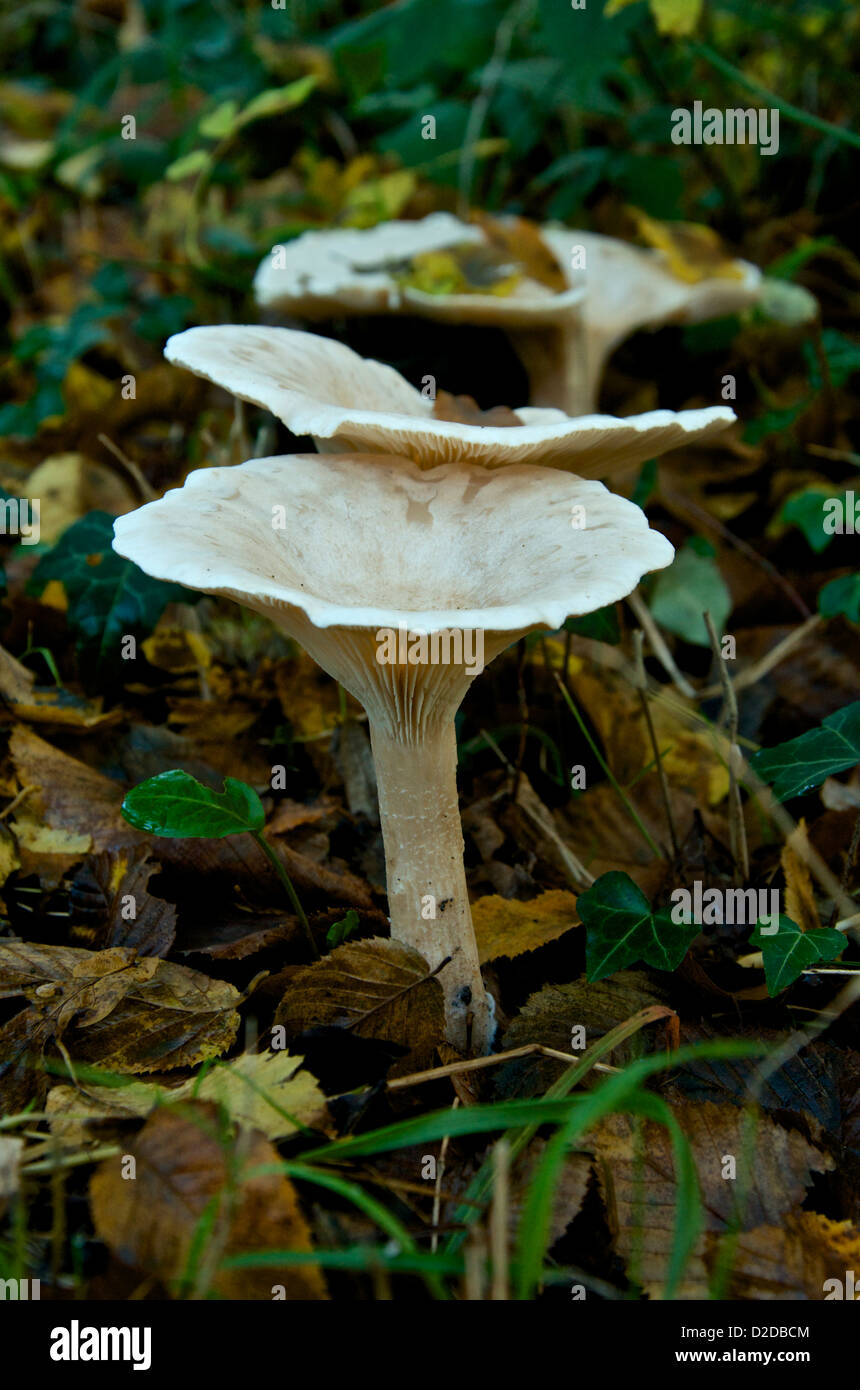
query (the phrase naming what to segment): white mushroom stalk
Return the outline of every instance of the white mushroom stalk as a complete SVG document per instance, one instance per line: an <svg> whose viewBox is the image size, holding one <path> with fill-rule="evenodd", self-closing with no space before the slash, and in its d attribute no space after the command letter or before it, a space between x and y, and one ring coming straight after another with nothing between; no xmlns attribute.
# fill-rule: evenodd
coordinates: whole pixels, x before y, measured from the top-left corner
<svg viewBox="0 0 860 1390"><path fill-rule="evenodd" d="M625 418L594 414L571 419L561 411L523 407L514 412L521 423L502 427L449 421L434 415L434 403L392 368L362 357L337 341L301 331L259 326L224 325L192 328L169 339L164 352L168 359L219 385L243 399L268 409L298 435L312 435L320 451L386 453L411 459L421 467L432 468L444 462L475 463L490 468L526 463L572 470L582 476L608 477L683 444L706 441L722 432L736 418L729 407L717 407L677 412L660 410Z"/></svg>
<svg viewBox="0 0 860 1390"><path fill-rule="evenodd" d="M464 1051L488 1051L493 1039L493 1010L482 983L466 885L456 780L455 713L479 669L512 642L532 629L558 629L569 615L586 613L628 595L646 572L668 566L674 553L667 539L649 527L643 511L596 482L542 467L516 466L494 471L463 463L422 470L408 459L358 455L293 455L192 472L184 486L116 521L114 548L153 576L234 600L267 615L363 704L368 716L379 792L392 936L418 950L438 973L445 993L448 1039Z"/></svg>
<svg viewBox="0 0 860 1390"><path fill-rule="evenodd" d="M571 417L594 411L605 364L612 351L634 332L672 322L693 323L740 311L758 300L761 286L760 270L744 260L728 261L691 283L674 274L668 256L659 249L644 250L614 238L561 227L540 227L538 236L560 276L561 286L553 289L529 273L528 258L496 292L446 292L443 280L429 293L406 272L435 255L487 248L486 230L443 212L415 221L392 221L367 230L341 229L308 232L273 251L260 264L253 283L258 304L310 320L346 314L413 314L459 324L495 325L507 332L529 376L531 405L558 408ZM515 228L518 219L500 216L494 224L502 230Z"/></svg>

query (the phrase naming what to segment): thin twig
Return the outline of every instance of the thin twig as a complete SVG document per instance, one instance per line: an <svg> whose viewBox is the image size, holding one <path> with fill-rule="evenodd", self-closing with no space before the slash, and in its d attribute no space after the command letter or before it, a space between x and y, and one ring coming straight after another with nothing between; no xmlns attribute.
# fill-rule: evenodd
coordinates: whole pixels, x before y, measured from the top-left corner
<svg viewBox="0 0 860 1390"><path fill-rule="evenodd" d="M798 627L795 628L773 648L755 663L741 671L733 681L735 692L756 683L778 665L823 622L821 615L814 614ZM722 691L722 683L702 689L697 693L700 701L712 698Z"/></svg>
<svg viewBox="0 0 860 1390"><path fill-rule="evenodd" d="M657 770L673 852L673 859L678 860L679 848L671 805L668 784L658 745L650 710L647 693L647 682L643 654L643 631L637 628L633 633L636 668L636 674L639 682L638 693L649 736Z"/></svg>
<svg viewBox="0 0 860 1390"><path fill-rule="evenodd" d="M138 465L123 452L107 435L100 433L97 438L121 466L122 472L126 477L132 481L142 502L146 503L155 499L157 495L148 482Z"/></svg>
<svg viewBox="0 0 860 1390"><path fill-rule="evenodd" d="M748 845L738 782L738 760L741 756L737 741L739 720L737 702L733 685L729 676L725 660L722 655L719 640L710 613L705 611L704 618L714 655L718 665L724 698L724 711L728 716L729 755L728 760L729 782L729 826L734 875L736 886L748 880L750 871ZM740 870L737 864L740 857Z"/></svg>
<svg viewBox="0 0 860 1390"><path fill-rule="evenodd" d="M435 1254L438 1248L438 1229L441 1206L441 1186L448 1146L450 1141L450 1135L446 1133L443 1137L436 1169L436 1176L432 1217L431 1251ZM455 1096L452 1106L452 1111L459 1107L460 1102L459 1097Z"/></svg>
<svg viewBox="0 0 860 1390"><path fill-rule="evenodd" d="M638 621L647 635L654 654L678 690L689 699L696 699L696 693L691 684L679 670L669 649L639 592L635 591L626 597Z"/></svg>
<svg viewBox="0 0 860 1390"><path fill-rule="evenodd" d="M510 1198L510 1148L508 1140L503 1136L496 1143L493 1150L493 1197L489 1223L492 1270L491 1301L509 1301L508 1226Z"/></svg>
<svg viewBox="0 0 860 1390"><path fill-rule="evenodd" d="M570 693L561 680L557 672L553 672L554 676L565 700L592 752L610 783L645 841L654 854L659 858L663 857L660 848L656 843L630 800L618 782L590 734L578 709Z"/></svg>
<svg viewBox="0 0 860 1390"><path fill-rule="evenodd" d="M580 1060L576 1055L567 1054L538 1043L530 1043L506 1052L448 1064L404 1077L395 1078L387 1082L387 1090L395 1090L423 1084L464 1072L469 1072L503 1063L518 1058L537 1055L549 1057L569 1065ZM619 1069L608 1064L594 1063L594 1070L609 1073L616 1073Z"/></svg>
<svg viewBox="0 0 860 1390"><path fill-rule="evenodd" d="M30 784L22 788L18 793L0 814L0 821L5 820L17 807L23 800L33 792L39 789L38 784Z"/></svg>

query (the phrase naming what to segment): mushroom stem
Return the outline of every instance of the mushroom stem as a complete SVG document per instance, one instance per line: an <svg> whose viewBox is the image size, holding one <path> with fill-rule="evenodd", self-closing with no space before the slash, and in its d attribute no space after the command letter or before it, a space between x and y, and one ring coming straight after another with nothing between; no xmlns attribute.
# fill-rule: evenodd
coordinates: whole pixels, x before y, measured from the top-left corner
<svg viewBox="0 0 860 1390"><path fill-rule="evenodd" d="M424 726L413 741L371 720L370 731L377 776L381 825L384 841L392 937L420 952L433 969L450 955L451 959L438 976L444 990L448 1040L463 1051L488 1053L494 1032L492 1007L483 985L464 872L463 843L456 779L456 743L453 719Z"/></svg>
<svg viewBox="0 0 860 1390"><path fill-rule="evenodd" d="M508 336L528 375L530 384L529 403L534 406L559 408L573 418L594 412L605 354L596 340L588 341L580 318L572 315L569 323L509 330Z"/></svg>

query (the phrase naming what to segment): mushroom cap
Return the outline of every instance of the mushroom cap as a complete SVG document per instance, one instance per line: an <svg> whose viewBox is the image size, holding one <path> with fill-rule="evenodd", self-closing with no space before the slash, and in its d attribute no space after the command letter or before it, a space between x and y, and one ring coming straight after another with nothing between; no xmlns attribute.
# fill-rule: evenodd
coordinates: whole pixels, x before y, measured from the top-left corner
<svg viewBox="0 0 860 1390"><path fill-rule="evenodd" d="M612 346L639 328L659 326L669 322L694 323L734 313L758 301L762 277L759 268L741 259L732 263L740 278L712 275L693 283L683 281L669 271L666 253L656 249L644 249L608 236L568 229L545 227L540 232L564 271L572 288L585 288L582 314L587 330L593 328ZM586 270L571 269L571 249L581 245L585 251Z"/></svg>
<svg viewBox="0 0 860 1390"><path fill-rule="evenodd" d="M433 295L399 283L395 272L421 253L444 250L467 243L482 245L486 239L481 229L442 211L416 221L393 220L362 230L348 228L307 232L282 247L282 264L276 265L272 253L261 262L254 279L255 298L261 306L278 308L311 319L346 313L373 314L400 312L462 323L525 327L552 323L563 319L582 298L585 290L577 284L558 293L528 277L508 295L476 294Z"/></svg>
<svg viewBox="0 0 860 1390"><path fill-rule="evenodd" d="M650 526L640 508L594 481L534 466L514 466L501 471L451 464L423 471L409 460L365 455L292 455L193 471L183 486L115 521L114 549L155 577L231 598L268 614L304 641L306 618L315 629L396 628L432 632L448 629L471 629L508 635L494 648L499 651L517 633L536 627L559 628L567 616L590 612L631 593L644 573L671 564L673 546Z"/></svg>
<svg viewBox="0 0 860 1390"><path fill-rule="evenodd" d="M410 458L426 469L448 462L477 463L489 468L528 463L574 470L581 475L608 474L616 468L638 464L689 441L707 439L723 431L736 417L727 406L677 412L662 410L625 418L597 414L571 418L560 411L527 407L518 410L523 426L499 427L462 424L433 418L433 403L390 367L363 358L335 340L295 330L254 326L195 327L168 339L166 357L250 402L269 409L297 435L312 435L323 451L385 453Z"/></svg>

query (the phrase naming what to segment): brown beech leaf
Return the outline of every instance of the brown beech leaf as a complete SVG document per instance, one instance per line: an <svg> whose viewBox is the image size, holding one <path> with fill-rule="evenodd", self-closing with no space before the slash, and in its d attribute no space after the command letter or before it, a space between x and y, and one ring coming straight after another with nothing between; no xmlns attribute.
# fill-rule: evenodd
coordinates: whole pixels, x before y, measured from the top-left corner
<svg viewBox="0 0 860 1390"><path fill-rule="evenodd" d="M48 1095L46 1105L52 1133L71 1146L83 1145L95 1137L91 1126L145 1118L160 1104L190 1100L211 1101L220 1104L236 1124L258 1130L271 1139L281 1139L303 1128L324 1129L328 1124L326 1101L315 1077L303 1067L303 1058L284 1051L245 1054L210 1068L202 1077L194 1076L176 1086L133 1080L122 1086L54 1086Z"/></svg>
<svg viewBox="0 0 860 1390"><path fill-rule="evenodd" d="M567 290L566 276L555 255L541 234L537 224L523 217L510 217L503 221L483 213L475 213L473 218L481 227L491 247L499 254L513 261L527 277L557 292Z"/></svg>
<svg viewBox="0 0 860 1390"><path fill-rule="evenodd" d="M575 895L564 890L550 890L527 902L490 895L476 900L471 909L478 945L480 962L484 964L503 956L512 958L534 950L556 939L579 924Z"/></svg>
<svg viewBox="0 0 860 1390"><path fill-rule="evenodd" d="M434 418L449 422L488 427L510 427L523 425L523 421L513 410L504 406L497 406L485 411L480 408L474 398L467 395L455 395L443 390L437 390L433 411Z"/></svg>
<svg viewBox="0 0 860 1390"><path fill-rule="evenodd" d="M643 1009L664 1002L660 986L642 971L622 971L609 978L589 984L584 975L575 981L559 985L549 984L530 997L504 1033L502 1048L508 1050L536 1042L566 1053L571 1053L572 1028L585 1028L585 1043L588 1047L615 1027ZM565 1063L538 1056L515 1059L500 1069L496 1079L498 1094L524 1096L544 1091L563 1072ZM634 1053L629 1042L618 1046L603 1061L622 1066ZM635 1039L636 1050L649 1047L652 1030L648 1029Z"/></svg>
<svg viewBox="0 0 860 1390"><path fill-rule="evenodd" d="M654 1297L662 1294L673 1244L676 1184L671 1136L665 1127L649 1120L638 1125L630 1116L614 1115L604 1119L588 1137L598 1163L599 1178L616 1247L627 1266L629 1277ZM707 1298L709 1285L705 1233L727 1231L741 1193L745 1139L744 1114L739 1108L706 1102L675 1105L672 1109L691 1146L701 1192L704 1229L690 1258L676 1296L683 1298ZM801 1203L814 1172L833 1168L833 1160L818 1151L796 1132L786 1130L764 1115L758 1115L750 1156L750 1180L744 1204L738 1215L742 1229L779 1224L786 1214ZM727 1156L735 1158L737 1179L722 1177Z"/></svg>
<svg viewBox="0 0 860 1390"><path fill-rule="evenodd" d="M120 809L124 793L123 786L56 748L24 725L17 725L11 734L9 748L20 786L35 788L19 808L11 827L18 843L23 873L38 873L46 887L56 887L65 872L90 851L98 852L146 843L146 837L123 820Z"/></svg>
<svg viewBox="0 0 860 1390"><path fill-rule="evenodd" d="M110 1069L134 1073L188 1066L221 1054L234 1040L239 1026L239 992L232 985L177 964L152 957L138 958L133 950L118 947L100 952L13 942L0 942L0 994L25 995L52 1037L68 1032L67 1045L75 1058L100 1064Z"/></svg>
<svg viewBox="0 0 860 1390"><path fill-rule="evenodd" d="M382 937L343 944L321 960L297 970L275 1013L275 1024L283 1026L288 1039L315 1025L330 1025L352 1029L357 1035L407 1047L409 1055L399 1060L392 1072L404 1074L427 1063L444 1034L443 992L437 979L425 979L430 969L423 957L408 946Z"/></svg>
<svg viewBox="0 0 860 1390"><path fill-rule="evenodd" d="M811 1301L845 1299L860 1300L860 1286L848 1280L849 1272L860 1272L860 1230L849 1221L835 1222L817 1213L802 1211L788 1212L778 1224L761 1226L740 1235L735 1247L727 1296L740 1300ZM719 1257L717 1244L712 1235L707 1241L709 1265Z"/></svg>
<svg viewBox="0 0 860 1390"><path fill-rule="evenodd" d="M170 1293L203 1298L209 1290L225 1299L273 1299L273 1289L282 1285L287 1299L314 1300L327 1298L323 1277L317 1265L277 1266L243 1269L222 1269L224 1257L276 1250L311 1251L310 1233L291 1182L282 1174L254 1172L280 1160L276 1148L255 1130L234 1135L214 1105L194 1102L156 1110L123 1154L105 1161L93 1175L89 1191L95 1232L122 1262L158 1279ZM130 1155L135 1161L135 1180L125 1178L122 1165Z"/></svg>
<svg viewBox="0 0 860 1390"><path fill-rule="evenodd" d="M174 905L149 895L146 885L159 866L149 859L148 850L144 846L104 852L80 868L74 878L71 890L73 921L71 935L96 950L117 946L133 947L143 956L163 956L169 951L175 939L176 909Z"/></svg>
<svg viewBox="0 0 860 1390"><path fill-rule="evenodd" d="M22 1009L0 1029L0 1113L11 1114L21 1111L34 1098L40 1104L47 1090L47 1078L43 1065L44 1052L55 1033L55 1028L34 1009Z"/></svg>
<svg viewBox="0 0 860 1390"><path fill-rule="evenodd" d="M593 1161L587 1154L570 1152L565 1158L554 1190L549 1232L548 1248L563 1236L567 1228L577 1215L584 1201L593 1169ZM516 1236L528 1190L546 1150L546 1141L537 1138L530 1145L514 1167L512 1178L512 1189L509 1207L509 1226L512 1239Z"/></svg>

